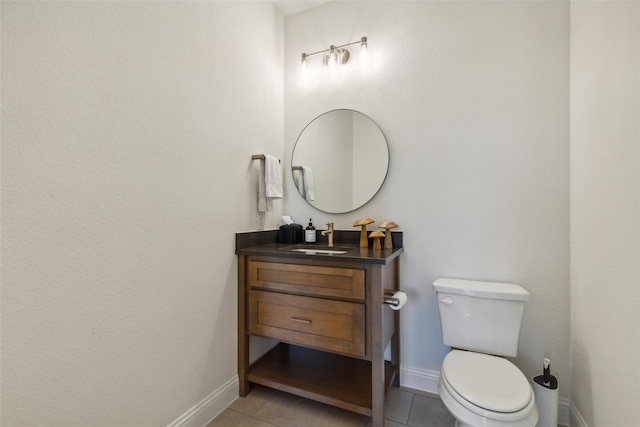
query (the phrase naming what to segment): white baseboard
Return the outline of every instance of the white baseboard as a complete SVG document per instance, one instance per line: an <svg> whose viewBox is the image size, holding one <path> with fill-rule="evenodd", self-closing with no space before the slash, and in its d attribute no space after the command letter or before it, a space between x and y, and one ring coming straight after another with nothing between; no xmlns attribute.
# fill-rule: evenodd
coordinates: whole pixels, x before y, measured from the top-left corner
<svg viewBox="0 0 640 427"><path fill-rule="evenodd" d="M569 399L563 398L559 398L558 409L558 424L565 426L570 426L570 411L571 403ZM587 427L585 424L583 427ZM578 426L573 426L576 427Z"/></svg>
<svg viewBox="0 0 640 427"><path fill-rule="evenodd" d="M400 367L400 386L409 388L434 394L438 394L438 385L440 373L437 371L423 369L401 364Z"/></svg>
<svg viewBox="0 0 640 427"><path fill-rule="evenodd" d="M400 364L400 386L438 395L438 384L440 375L440 371L429 370ZM565 426L569 426L570 413L577 415L571 419L580 419L577 425L570 424L574 427L588 427L580 415L576 408L572 406L570 400L560 397L558 407L558 423Z"/></svg>
<svg viewBox="0 0 640 427"><path fill-rule="evenodd" d="M238 376L235 376L190 409L171 423L168 427L203 427L230 405L238 396L239 386Z"/></svg>
<svg viewBox="0 0 640 427"><path fill-rule="evenodd" d="M570 414L571 420L569 425L573 427L588 427L588 425L579 411L576 407L576 406L571 403L570 404Z"/></svg>

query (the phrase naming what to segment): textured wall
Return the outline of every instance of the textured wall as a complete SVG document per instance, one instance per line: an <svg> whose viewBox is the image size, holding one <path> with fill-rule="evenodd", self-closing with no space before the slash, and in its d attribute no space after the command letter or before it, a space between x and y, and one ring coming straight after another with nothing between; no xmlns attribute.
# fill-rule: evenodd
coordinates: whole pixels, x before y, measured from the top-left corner
<svg viewBox="0 0 640 427"><path fill-rule="evenodd" d="M640 2L574 2L571 6L571 282L571 360L572 380L571 401L575 408L573 425L596 426L636 426L640 425L640 303Z"/></svg>
<svg viewBox="0 0 640 427"><path fill-rule="evenodd" d="M283 154L282 18L265 2L2 2L2 407L2 426L46 425L75 426L167 425L236 375L236 268L233 239L235 231L275 226L279 211L259 217L256 212L256 166L250 159L251 153Z"/></svg>
<svg viewBox="0 0 640 427"><path fill-rule="evenodd" d="M411 300L401 312L403 366L426 376L438 373L446 348L442 345L432 281L440 276L520 283L531 292L523 323L518 364L529 378L539 373L543 356L550 356L560 383L560 397L569 396L569 5L563 2L399 2L331 2L285 19L285 148L289 154L301 129L318 114L336 108L352 108L365 113L378 123L390 143L391 163L386 183L372 202L350 214L327 215L308 206L296 193L286 199L285 210L299 220L311 217L320 225L332 220L338 229L350 229L354 220L364 217L395 220L404 232L401 281ZM367 35L373 55L373 69L369 77L347 72L338 84L321 83L305 90L298 85L299 54L357 40Z"/></svg>

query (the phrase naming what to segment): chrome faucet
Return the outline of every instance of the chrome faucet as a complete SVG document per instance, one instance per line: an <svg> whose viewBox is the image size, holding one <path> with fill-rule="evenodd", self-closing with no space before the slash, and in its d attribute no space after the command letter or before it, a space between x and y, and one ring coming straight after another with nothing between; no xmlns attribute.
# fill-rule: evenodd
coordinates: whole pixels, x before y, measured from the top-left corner
<svg viewBox="0 0 640 427"><path fill-rule="evenodd" d="M322 236L328 235L328 244L329 248L334 246L333 240L334 236L334 225L331 221L331 223L327 223L328 229L329 230L322 231L321 234Z"/></svg>

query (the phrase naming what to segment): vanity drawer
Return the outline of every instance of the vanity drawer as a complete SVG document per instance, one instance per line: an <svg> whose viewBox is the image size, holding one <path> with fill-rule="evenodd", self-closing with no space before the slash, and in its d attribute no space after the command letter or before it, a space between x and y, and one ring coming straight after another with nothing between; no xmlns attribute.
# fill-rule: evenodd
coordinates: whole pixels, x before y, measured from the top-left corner
<svg viewBox="0 0 640 427"><path fill-rule="evenodd" d="M249 286L304 294L364 300L365 294L365 273L363 269L337 267L317 266L258 261L253 261L248 262L247 281Z"/></svg>
<svg viewBox="0 0 640 427"><path fill-rule="evenodd" d="M287 342L335 352L359 356L365 356L365 313L364 304L285 294L254 290L249 293L249 333L279 339Z"/></svg>

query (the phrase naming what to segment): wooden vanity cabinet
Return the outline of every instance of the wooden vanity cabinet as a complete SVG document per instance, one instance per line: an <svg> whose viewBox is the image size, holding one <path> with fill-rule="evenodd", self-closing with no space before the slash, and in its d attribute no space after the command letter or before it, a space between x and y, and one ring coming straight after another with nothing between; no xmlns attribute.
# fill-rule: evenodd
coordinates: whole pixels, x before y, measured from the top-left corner
<svg viewBox="0 0 640 427"><path fill-rule="evenodd" d="M399 313L383 303L384 290L398 290L399 272L399 260L397 256L372 263L364 259L360 262L326 259L331 257L292 257L238 254L238 371L240 396L246 396L252 383L264 385L372 417L374 427L383 427L385 395L392 383L398 385L399 349ZM281 341L278 345L249 366L250 335L272 338ZM391 360L384 361L385 350L390 344Z"/></svg>

